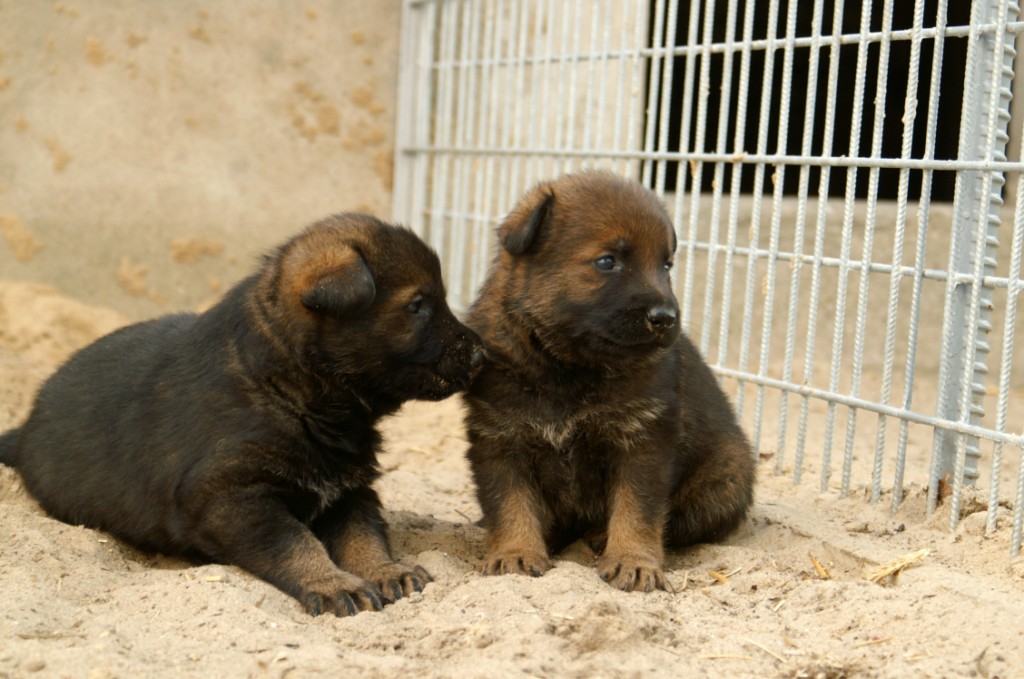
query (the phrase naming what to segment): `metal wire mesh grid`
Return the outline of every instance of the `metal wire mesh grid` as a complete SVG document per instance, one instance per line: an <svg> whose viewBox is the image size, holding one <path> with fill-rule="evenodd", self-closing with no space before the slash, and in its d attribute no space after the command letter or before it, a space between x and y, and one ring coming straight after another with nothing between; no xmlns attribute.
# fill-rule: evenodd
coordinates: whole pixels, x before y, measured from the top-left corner
<svg viewBox="0 0 1024 679"><path fill-rule="evenodd" d="M424 0L407 2L404 15L394 215L425 237L442 256L453 307L467 308L493 254L495 225L533 182L584 167L603 166L646 183L663 197L680 235L677 287L683 324L726 385L758 448L798 483L814 472L823 491L859 492L897 508L908 492L927 492L929 513L944 502L953 529L963 513L982 507L990 532L1005 526L1012 505L1012 553L1019 553L1024 519L1024 475L1021 464L1022 364L1017 319L1024 212L1022 183L1004 207L1004 180L1019 175L1023 164L1006 159L1015 37L1024 29L1017 1L977 0L968 8L940 0L880 1L667 2L663 0Z"/></svg>

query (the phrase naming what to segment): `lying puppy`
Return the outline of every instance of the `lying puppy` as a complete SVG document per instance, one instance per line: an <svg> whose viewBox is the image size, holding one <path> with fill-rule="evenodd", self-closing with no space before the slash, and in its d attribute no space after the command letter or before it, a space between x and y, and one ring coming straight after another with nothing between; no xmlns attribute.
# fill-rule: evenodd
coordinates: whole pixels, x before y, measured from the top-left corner
<svg viewBox="0 0 1024 679"><path fill-rule="evenodd" d="M374 423L409 399L440 399L464 388L483 361L479 338L456 320L448 309L437 256L412 232L360 214L341 214L316 223L266 257L261 268L205 313L173 315L123 328L80 350L43 385L26 424L0 437L0 461L18 469L28 489L49 513L66 522L98 528L145 549L238 565L298 599L309 613L345 615L372 609L422 588L431 578L424 570L393 561L379 499L370 485L379 475L376 457L382 440Z"/></svg>
<svg viewBox="0 0 1024 679"><path fill-rule="evenodd" d="M664 589L664 549L722 537L739 525L751 501L756 468L752 450L715 378L691 342L679 332L670 271L676 240L670 220L653 192L606 172L585 172L538 185L512 210L499 229L500 249L467 322L483 338L489 361L465 396L471 465L490 543L483 572L540 575L550 568L548 556L582 536L604 550L596 565L602 579L625 591Z"/></svg>

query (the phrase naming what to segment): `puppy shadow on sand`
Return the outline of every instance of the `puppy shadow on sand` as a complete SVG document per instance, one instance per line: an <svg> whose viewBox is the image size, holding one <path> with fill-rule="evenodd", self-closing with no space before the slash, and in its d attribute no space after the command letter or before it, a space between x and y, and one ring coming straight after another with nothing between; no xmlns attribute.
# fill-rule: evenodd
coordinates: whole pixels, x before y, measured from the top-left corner
<svg viewBox="0 0 1024 679"><path fill-rule="evenodd" d="M431 586L449 590L465 577L486 577L479 569L486 556L486 531L478 510L462 520L453 521L409 511L385 511L384 515L390 525L393 547L396 557L411 563L419 563L430 560L427 554L442 553L456 573L432 570L436 582ZM737 549L748 547L757 548L757 543L766 525L754 507L747 518L731 534L715 542L700 542L668 550L665 555L665 571L672 583L680 581L686 571L701 567L715 568L714 560ZM598 541L577 539L551 555L553 571L572 563L587 570L588 576L600 581L589 569L593 569L601 556L603 545ZM524 574L524 582L533 580Z"/></svg>

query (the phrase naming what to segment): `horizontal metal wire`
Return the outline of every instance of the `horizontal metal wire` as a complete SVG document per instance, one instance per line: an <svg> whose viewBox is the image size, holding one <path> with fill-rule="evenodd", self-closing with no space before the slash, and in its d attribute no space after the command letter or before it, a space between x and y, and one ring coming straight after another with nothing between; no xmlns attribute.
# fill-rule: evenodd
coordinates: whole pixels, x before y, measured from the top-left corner
<svg viewBox="0 0 1024 679"><path fill-rule="evenodd" d="M659 151L624 151L604 149L453 146L417 144L405 147L401 151L406 154L436 154L492 156L530 156L560 158L623 159L630 160L723 163L737 165L764 165L898 169L948 171L970 171L1016 173L1024 172L1024 161L975 161L948 159L928 159L876 158L856 156L827 156L742 153L702 153Z"/></svg>
<svg viewBox="0 0 1024 679"><path fill-rule="evenodd" d="M741 382L772 388L882 415L901 418L910 422L950 431L955 433L979 437L1000 443L1024 448L1024 433L1015 434L927 415L914 411L831 391L776 379L761 375L720 366L712 365L711 370L720 376L734 379Z"/></svg>
<svg viewBox="0 0 1024 679"><path fill-rule="evenodd" d="M847 269L851 272L858 271L912 278L919 275L922 279L945 283L952 278L957 285L973 285L975 281L974 274L951 272L944 269L920 269L907 265L896 266L890 263L870 261L866 265L862 260L825 256L817 260L813 254L795 253L783 250L776 252L762 248L750 248L746 246L733 246L696 241L679 240L678 245L679 252L691 248L699 252L731 253L744 256L752 255L757 259L773 258L783 262L798 262L803 265L819 265L825 268ZM452 219L462 219L466 221L497 226L497 222L493 215L447 210L435 214L432 210L424 210L423 215ZM1015 279L1003 276L989 276L982 276L981 285L994 289L1005 289L1014 294L1024 293L1024 279Z"/></svg>
<svg viewBox="0 0 1024 679"><path fill-rule="evenodd" d="M699 251L706 251L731 252L744 255L753 254L754 258L762 259L773 258L779 261L798 262L809 265L816 264L831 268L844 268L852 271L867 271L871 273L887 274L908 277L919 275L924 279L945 282L951 279L958 285L973 285L976 280L974 274L955 272L951 274L948 270L930 269L918 269L908 265L897 266L887 263L870 261L865 264L862 260L831 257L823 257L819 260L812 255L791 253L784 251L774 252L761 248L752 249L742 246L731 247L727 245L680 241L679 245L680 249L691 247ZM1024 291L1024 280L997 276L982 276L982 286L995 289L1006 289L1018 293Z"/></svg>
<svg viewBox="0 0 1024 679"><path fill-rule="evenodd" d="M858 33L847 33L836 36L824 35L794 38L791 42L783 38L753 40L748 43L741 41L726 41L694 46L653 47L605 52L571 52L540 56L502 57L491 59L437 60L431 63L434 69L492 66L511 66L557 64L612 59L687 57L693 55L737 53L747 49L753 52L765 51L771 47L777 49L784 44L791 44L793 48L823 48L836 46L879 43L885 40L893 42L906 42L914 39L916 33L911 28L884 33L880 32L870 32L862 36ZM941 31L935 28L922 29L919 36L925 40L934 40L941 36L945 38L968 38L973 31L979 35L993 35L1001 28L993 23L977 27L974 31L968 25L947 27ZM1005 30L1017 34L1024 33L1024 22L1015 22L1006 25Z"/></svg>

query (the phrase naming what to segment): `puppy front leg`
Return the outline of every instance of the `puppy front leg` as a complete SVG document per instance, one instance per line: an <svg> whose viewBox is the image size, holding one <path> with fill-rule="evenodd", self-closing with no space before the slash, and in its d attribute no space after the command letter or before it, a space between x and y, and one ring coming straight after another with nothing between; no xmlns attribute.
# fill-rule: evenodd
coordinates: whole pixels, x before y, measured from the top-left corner
<svg viewBox="0 0 1024 679"><path fill-rule="evenodd" d="M420 566L409 566L395 561L392 556L387 533L387 525L381 514L381 504L375 491L366 488L354 492L333 505L313 523L313 529L323 542L332 558L341 568L356 574L376 584L388 600L393 602L416 591L421 591L433 578Z"/></svg>
<svg viewBox="0 0 1024 679"><path fill-rule="evenodd" d="M488 550L482 572L489 575L512 574L523 574L537 577L549 570L550 566L540 518L536 515L540 505L535 492L525 486L510 486L500 499L488 532Z"/></svg>
<svg viewBox="0 0 1024 679"><path fill-rule="evenodd" d="M481 571L486 575L519 574L540 576L550 568L544 529L552 523L549 514L532 477L530 452L504 437L494 438L481 436L470 430L471 445L468 453L487 532L487 553Z"/></svg>
<svg viewBox="0 0 1024 679"><path fill-rule="evenodd" d="M224 498L204 514L196 533L203 536L199 548L214 560L239 566L270 583L297 599L312 616L327 612L340 616L353 615L362 610L382 610L383 598L378 586L355 574L339 569L331 559L322 542L280 502L272 498L261 497L241 500L237 496Z"/></svg>
<svg viewBox="0 0 1024 679"><path fill-rule="evenodd" d="M646 592L666 588L663 567L664 562L663 529L668 499L663 499L657 488L647 487L652 479L641 480L628 472L619 476L611 491L611 508L605 549L597 563L598 575L612 586L625 591L639 590Z"/></svg>

